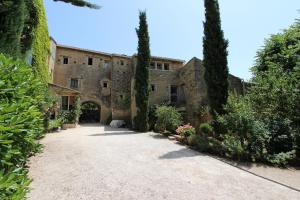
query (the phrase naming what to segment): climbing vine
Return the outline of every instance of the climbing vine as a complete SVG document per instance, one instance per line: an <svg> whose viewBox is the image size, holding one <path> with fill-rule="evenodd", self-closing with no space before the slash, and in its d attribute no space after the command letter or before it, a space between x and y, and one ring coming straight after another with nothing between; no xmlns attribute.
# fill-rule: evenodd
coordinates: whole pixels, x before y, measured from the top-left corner
<svg viewBox="0 0 300 200"><path fill-rule="evenodd" d="M48 29L46 15L44 7L43 2L42 0L33 0L36 2L37 8L37 25L33 41L32 50L32 64L36 72L45 83L47 83L50 77L49 78L48 65L48 58L50 51L50 42Z"/></svg>

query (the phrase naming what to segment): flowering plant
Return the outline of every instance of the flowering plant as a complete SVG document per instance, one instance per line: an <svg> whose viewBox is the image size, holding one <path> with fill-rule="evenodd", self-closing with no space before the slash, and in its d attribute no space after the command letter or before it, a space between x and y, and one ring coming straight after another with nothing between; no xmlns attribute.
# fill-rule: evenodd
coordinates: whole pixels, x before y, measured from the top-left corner
<svg viewBox="0 0 300 200"><path fill-rule="evenodd" d="M187 125L180 126L176 129L176 133L186 138L192 135L195 135L196 133L195 128L189 124L185 124Z"/></svg>

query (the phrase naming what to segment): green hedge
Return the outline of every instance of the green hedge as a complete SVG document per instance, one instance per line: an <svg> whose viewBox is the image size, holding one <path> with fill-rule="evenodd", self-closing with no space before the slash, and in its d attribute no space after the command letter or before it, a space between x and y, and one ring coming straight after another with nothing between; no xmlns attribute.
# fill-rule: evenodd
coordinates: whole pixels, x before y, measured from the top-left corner
<svg viewBox="0 0 300 200"><path fill-rule="evenodd" d="M42 0L33 0L35 1L35 5L37 9L37 26L34 34L33 45L32 43L33 62L32 64L37 73L45 83L47 83L50 77L49 78L48 63L48 57L50 53L50 42L48 29L46 15L43 2Z"/></svg>
<svg viewBox="0 0 300 200"><path fill-rule="evenodd" d="M43 112L45 105L44 101L46 88L34 74L31 66L28 65L21 61L17 61L0 54L0 131L0 199L11 199L15 197L14 199L21 199L28 189L27 186L29 181L26 176L26 172L23 168L26 162L28 157L38 150L39 150L39 146L36 140L43 136Z"/></svg>

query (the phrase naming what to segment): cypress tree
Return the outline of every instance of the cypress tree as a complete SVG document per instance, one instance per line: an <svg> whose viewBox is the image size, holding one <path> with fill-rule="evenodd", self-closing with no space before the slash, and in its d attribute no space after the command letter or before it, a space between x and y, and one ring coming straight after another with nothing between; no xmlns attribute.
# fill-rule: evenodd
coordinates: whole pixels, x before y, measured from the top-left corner
<svg viewBox="0 0 300 200"><path fill-rule="evenodd" d="M140 12L140 17L139 15L140 21L139 27L140 28L136 29L138 37L138 46L137 63L135 75L135 86L136 94L135 94L137 110L137 114L134 120L134 128L139 131L144 132L148 130L148 119L149 107L148 109L149 103L149 77L150 55L150 49L149 40L148 27L146 17L146 12Z"/></svg>
<svg viewBox="0 0 300 200"><path fill-rule="evenodd" d="M218 0L205 0L205 16L206 20L204 23L203 53L204 55L203 59L203 63L205 70L205 80L207 85L208 99L212 114L215 115L215 111L220 114L224 113L223 106L227 102L228 94L228 67L227 56L228 54L227 49L228 45L228 41L224 39L224 34L221 28L221 22L219 8Z"/></svg>

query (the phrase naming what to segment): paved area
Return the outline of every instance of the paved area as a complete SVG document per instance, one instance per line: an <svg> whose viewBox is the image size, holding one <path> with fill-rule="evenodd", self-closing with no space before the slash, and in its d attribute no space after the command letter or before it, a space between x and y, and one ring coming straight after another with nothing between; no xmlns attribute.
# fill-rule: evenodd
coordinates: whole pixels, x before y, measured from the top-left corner
<svg viewBox="0 0 300 200"><path fill-rule="evenodd" d="M48 135L41 141L45 146L43 153L31 158L29 174L33 181L31 185L32 190L28 197L32 200L151 200L160 200L165 199L169 200L230 199L276 199L285 200L300 199L300 192L257 176L227 164L209 156L196 152L154 133L135 133L126 129L114 129L98 125L89 125ZM294 174L294 178L299 176L299 171L287 171L287 174ZM300 178L292 183L294 187L300 186ZM279 176L284 176L284 172Z"/></svg>

